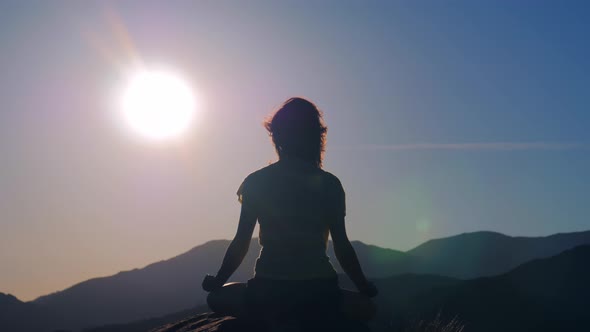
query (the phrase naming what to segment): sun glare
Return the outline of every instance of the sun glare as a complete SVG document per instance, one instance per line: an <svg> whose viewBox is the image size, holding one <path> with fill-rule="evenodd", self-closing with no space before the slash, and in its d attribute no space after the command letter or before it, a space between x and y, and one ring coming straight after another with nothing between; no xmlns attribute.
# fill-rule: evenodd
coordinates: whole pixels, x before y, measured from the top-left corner
<svg viewBox="0 0 590 332"><path fill-rule="evenodd" d="M144 137L156 140L162 140L177 137L188 129L192 123L196 107L195 98L192 90L188 83L175 74L165 71L144 70L132 76L126 86L122 100L122 110L125 121L133 130Z"/></svg>

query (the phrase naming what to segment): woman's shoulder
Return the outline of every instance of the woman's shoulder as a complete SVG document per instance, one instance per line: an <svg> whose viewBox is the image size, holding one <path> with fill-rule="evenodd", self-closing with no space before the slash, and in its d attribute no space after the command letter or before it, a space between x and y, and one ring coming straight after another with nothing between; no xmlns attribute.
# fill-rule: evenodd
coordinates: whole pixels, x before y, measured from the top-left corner
<svg viewBox="0 0 590 332"><path fill-rule="evenodd" d="M273 163L267 166L259 169L253 172L246 176L240 185L237 191L237 194L241 203L242 199L242 195L246 192L250 193L254 192L258 192L260 189L262 183L268 182L267 180L269 172L272 172L272 169L275 167Z"/></svg>
<svg viewBox="0 0 590 332"><path fill-rule="evenodd" d="M332 173L328 171L322 170L322 173L325 179L325 180L328 184L328 186L337 190L343 190L343 188L342 184L340 180L337 176Z"/></svg>
<svg viewBox="0 0 590 332"><path fill-rule="evenodd" d="M290 172L284 168L286 167L281 167L280 162L275 162L250 173L244 180L244 182L258 182L267 180L271 180L275 176L281 176L284 172ZM312 172L317 176L318 175L322 177L325 183L326 183L330 186L333 186L339 188L343 187L340 180L337 176L330 172L320 168L318 168ZM310 174L308 169L305 173Z"/></svg>
<svg viewBox="0 0 590 332"><path fill-rule="evenodd" d="M274 173L277 167L277 163L275 162L252 172L245 177L244 182L249 181L247 182L256 181L264 178L270 174Z"/></svg>
<svg viewBox="0 0 590 332"><path fill-rule="evenodd" d="M331 181L338 182L340 182L339 178L334 174L330 172L323 169L321 169L321 172L323 176L327 179Z"/></svg>

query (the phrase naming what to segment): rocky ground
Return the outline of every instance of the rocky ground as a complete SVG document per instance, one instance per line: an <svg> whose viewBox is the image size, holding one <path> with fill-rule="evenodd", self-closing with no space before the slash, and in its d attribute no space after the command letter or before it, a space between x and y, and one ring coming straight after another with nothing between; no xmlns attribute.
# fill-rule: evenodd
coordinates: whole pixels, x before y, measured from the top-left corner
<svg viewBox="0 0 590 332"><path fill-rule="evenodd" d="M211 313L205 313L192 316L174 323L162 326L152 330L151 332L255 332L267 332L280 331L288 332L319 331L342 331L369 332L368 327L358 323L351 322L336 318L323 320L322 321L302 319L295 321L286 322L278 326L271 330L264 325L251 323L228 316L221 316Z"/></svg>

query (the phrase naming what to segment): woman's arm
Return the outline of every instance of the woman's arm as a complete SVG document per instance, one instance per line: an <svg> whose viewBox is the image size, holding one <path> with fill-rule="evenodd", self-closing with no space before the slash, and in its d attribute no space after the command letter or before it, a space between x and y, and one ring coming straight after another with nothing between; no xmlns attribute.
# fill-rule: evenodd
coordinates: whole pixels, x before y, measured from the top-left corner
<svg viewBox="0 0 590 332"><path fill-rule="evenodd" d="M244 205L242 205L238 228L235 236L227 250L221 266L215 278L215 284L219 287L226 283L231 276L237 269L243 260L247 253L250 245L251 239L257 220L257 216L255 212ZM217 288L213 286L208 288ZM205 281L203 286L205 289Z"/></svg>
<svg viewBox="0 0 590 332"><path fill-rule="evenodd" d="M347 236L345 227L344 216L339 217L335 217L330 224L330 231L333 243L335 255L343 270L350 278L360 292L372 297L377 295L377 290L373 284L368 281L362 270L356 254Z"/></svg>

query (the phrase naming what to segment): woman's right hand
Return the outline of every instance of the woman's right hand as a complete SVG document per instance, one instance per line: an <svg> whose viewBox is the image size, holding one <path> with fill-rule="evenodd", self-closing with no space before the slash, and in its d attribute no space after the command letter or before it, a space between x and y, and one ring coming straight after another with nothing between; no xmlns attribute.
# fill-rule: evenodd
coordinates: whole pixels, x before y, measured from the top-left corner
<svg viewBox="0 0 590 332"><path fill-rule="evenodd" d="M210 292L211 292L222 287L223 287L223 282L222 282L215 276L209 275L207 274L204 279L202 283L202 287L205 291Z"/></svg>

